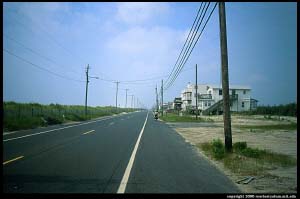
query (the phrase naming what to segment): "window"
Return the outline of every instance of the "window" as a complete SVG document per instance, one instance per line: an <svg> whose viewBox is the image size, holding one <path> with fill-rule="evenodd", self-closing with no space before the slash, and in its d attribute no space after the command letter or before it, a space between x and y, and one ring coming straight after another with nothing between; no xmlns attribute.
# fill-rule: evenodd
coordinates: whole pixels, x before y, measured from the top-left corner
<svg viewBox="0 0 300 199"><path fill-rule="evenodd" d="M236 92L235 90L232 90L232 94L233 96L237 93Z"/></svg>
<svg viewBox="0 0 300 199"><path fill-rule="evenodd" d="M246 90L243 90L243 94L245 95L246 94Z"/></svg>
<svg viewBox="0 0 300 199"><path fill-rule="evenodd" d="M207 106L207 102L205 102L205 108Z"/></svg>
<svg viewBox="0 0 300 199"><path fill-rule="evenodd" d="M208 102L208 106L211 106L211 102Z"/></svg>
<svg viewBox="0 0 300 199"><path fill-rule="evenodd" d="M242 102L242 108L244 108L244 102Z"/></svg>
<svg viewBox="0 0 300 199"><path fill-rule="evenodd" d="M222 95L222 89L219 90L219 95Z"/></svg>

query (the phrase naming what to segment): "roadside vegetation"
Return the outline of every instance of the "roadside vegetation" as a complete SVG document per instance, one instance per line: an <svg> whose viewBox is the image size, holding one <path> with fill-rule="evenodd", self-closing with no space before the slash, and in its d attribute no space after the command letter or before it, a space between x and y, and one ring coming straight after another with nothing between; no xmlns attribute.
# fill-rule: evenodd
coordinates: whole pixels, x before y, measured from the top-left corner
<svg viewBox="0 0 300 199"><path fill-rule="evenodd" d="M209 157L224 163L224 166L233 172L242 175L257 175L264 174L266 170L273 169L279 166L282 167L291 167L297 165L297 160L290 156L282 154L274 153L267 150L260 150L262 149L248 147L246 142L237 142L233 144L233 152L229 153L225 152L225 148L223 143L220 139L216 139L209 143L208 142L199 144L196 146L199 148Z"/></svg>
<svg viewBox="0 0 300 199"><path fill-rule="evenodd" d="M297 117L297 103L290 103L285 105L269 106L258 106L255 110L242 112L239 114L252 115L268 115L269 119L271 115L290 116Z"/></svg>
<svg viewBox="0 0 300 199"><path fill-rule="evenodd" d="M163 114L165 115L158 117L162 120L166 122L213 122L213 120L209 118L204 118L200 116L199 115L197 120L196 117L191 115L183 115L181 116L177 114L171 113L166 113L168 114Z"/></svg>
<svg viewBox="0 0 300 199"><path fill-rule="evenodd" d="M104 116L107 116L124 112L131 112L137 109L125 108L121 108L115 109L117 108L109 106L103 107L88 107L87 110L88 113L86 118L85 115L85 106L73 105L65 105L55 104L45 105L37 103L25 103L7 102L3 102L3 131L13 131L17 130L30 129L38 127L65 123L71 121L83 121Z"/></svg>
<svg viewBox="0 0 300 199"><path fill-rule="evenodd" d="M296 130L297 128L297 124L295 123L291 123L287 124L281 124L265 125L236 125L235 127L242 129L250 130L252 132L256 132L274 130Z"/></svg>

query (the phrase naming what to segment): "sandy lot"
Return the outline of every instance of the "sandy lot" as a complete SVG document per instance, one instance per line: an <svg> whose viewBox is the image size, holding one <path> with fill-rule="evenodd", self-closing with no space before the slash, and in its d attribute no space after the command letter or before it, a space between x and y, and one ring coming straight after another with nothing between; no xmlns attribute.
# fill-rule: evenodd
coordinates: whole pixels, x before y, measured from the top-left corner
<svg viewBox="0 0 300 199"><path fill-rule="evenodd" d="M266 149L278 153L289 155L297 159L297 130L290 131L286 130L272 130L255 132L245 129L238 128L237 125L259 125L282 124L287 124L291 122L297 122L297 118L290 117L286 117L267 119L262 116L232 116L232 139L233 143L241 141L246 141L248 146L262 149ZM285 168L277 166L274 166L261 176L253 176L255 179L248 184L240 184L236 183L241 190L246 193L296 193L297 189L297 166ZM177 131L180 135L184 137L186 141L193 145L206 142L210 142L214 139L221 138L219 139L224 140L223 120L223 116L205 116L214 120L214 122L200 123L166 123ZM233 173L224 167L223 163L207 158L201 150L198 150L200 155L210 160L212 164L223 172L235 182L246 177Z"/></svg>

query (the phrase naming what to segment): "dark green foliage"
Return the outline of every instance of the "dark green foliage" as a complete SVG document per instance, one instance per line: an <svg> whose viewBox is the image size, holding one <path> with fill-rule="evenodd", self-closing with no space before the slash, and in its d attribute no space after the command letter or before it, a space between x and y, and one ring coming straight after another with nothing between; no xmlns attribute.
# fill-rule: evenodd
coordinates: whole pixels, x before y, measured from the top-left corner
<svg viewBox="0 0 300 199"><path fill-rule="evenodd" d="M44 119L46 120L48 125L52 125L59 124L63 123L62 118L60 118L52 116L48 116Z"/></svg>
<svg viewBox="0 0 300 199"><path fill-rule="evenodd" d="M237 142L233 144L233 149L237 151L241 151L247 148L247 143L245 142Z"/></svg>
<svg viewBox="0 0 300 199"><path fill-rule="evenodd" d="M256 148L252 149L254 148L248 148L250 147L246 148L240 151L241 154L247 157L256 158L260 158L267 153L266 150L261 150Z"/></svg>
<svg viewBox="0 0 300 199"><path fill-rule="evenodd" d="M72 114L69 114L65 115L65 119L67 120L76 121L84 121L85 120L85 116L84 115L80 115L71 113Z"/></svg>
<svg viewBox="0 0 300 199"><path fill-rule="evenodd" d="M270 117L270 115L275 115L288 116L292 116L296 117L297 115L297 104L295 103L290 103L290 104L274 106L258 106L256 110L249 111L242 113L248 115L256 114L269 115L268 117Z"/></svg>
<svg viewBox="0 0 300 199"><path fill-rule="evenodd" d="M213 120L209 119L204 119L199 116L198 115L198 119L195 119L197 118L190 116L192 115L186 115L180 116L176 114L172 113L167 113L162 117L160 116L158 117L164 121L169 122L213 122Z"/></svg>
<svg viewBox="0 0 300 199"><path fill-rule="evenodd" d="M213 157L217 159L221 159L224 158L225 154L225 149L224 145L220 139L215 140L215 138L212 142L212 147Z"/></svg>
<svg viewBox="0 0 300 199"><path fill-rule="evenodd" d="M123 112L131 112L137 109L126 108L120 108L119 107L117 111L115 107L108 106L104 107L88 107L88 114L86 118L85 113L85 106L73 105L65 105L55 104L45 105L37 103L18 103L10 101L8 102L3 102L3 129L7 131L35 128L39 126L49 125L56 124L60 124L67 121L82 121L104 116L108 116L113 114L117 114ZM43 119L47 121L45 123Z"/></svg>
<svg viewBox="0 0 300 199"><path fill-rule="evenodd" d="M22 130L35 128L39 126L45 126L45 124L40 117L30 117L25 118L4 118L3 121L4 126L3 128L8 131Z"/></svg>

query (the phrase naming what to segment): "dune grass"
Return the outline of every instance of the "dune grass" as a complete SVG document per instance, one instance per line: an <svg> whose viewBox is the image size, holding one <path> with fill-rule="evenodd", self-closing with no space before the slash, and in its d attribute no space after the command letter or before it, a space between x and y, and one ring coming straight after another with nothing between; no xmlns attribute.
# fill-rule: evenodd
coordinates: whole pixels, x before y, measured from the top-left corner
<svg viewBox="0 0 300 199"><path fill-rule="evenodd" d="M276 153L271 152L271 151L248 147L246 142L238 142L233 144L233 152L229 153L225 152L225 148L224 145L220 139L211 141L213 142L207 143L209 142L198 144L197 147L199 148L208 156L218 161L222 161L225 167L231 170L232 172L244 175L257 175L263 173L269 169L273 169L279 166L282 167L289 167L297 165L297 160L290 156L282 154Z"/></svg>

